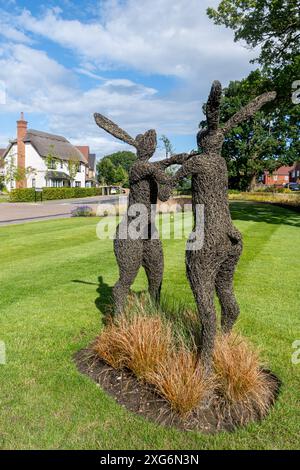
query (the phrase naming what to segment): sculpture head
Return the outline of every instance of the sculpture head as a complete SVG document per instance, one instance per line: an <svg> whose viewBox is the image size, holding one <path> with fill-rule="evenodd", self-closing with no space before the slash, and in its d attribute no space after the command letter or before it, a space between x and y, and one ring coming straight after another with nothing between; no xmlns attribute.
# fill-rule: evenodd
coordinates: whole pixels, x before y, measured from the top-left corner
<svg viewBox="0 0 300 470"><path fill-rule="evenodd" d="M197 144L199 149L204 153L208 153L215 152L219 153L221 151L224 140L224 135L222 129L218 129L214 131L210 131L206 128L200 130L197 135Z"/></svg>
<svg viewBox="0 0 300 470"><path fill-rule="evenodd" d="M156 131L152 129L142 134L137 135L135 139L133 138L125 131L112 121L106 117L98 113L94 113L94 117L97 125L104 130L118 139L130 145L134 146L137 150L137 157L141 160L146 161L150 159L153 155L156 149L157 143Z"/></svg>
<svg viewBox="0 0 300 470"><path fill-rule="evenodd" d="M137 135L135 140L136 142L137 153L137 157L142 160L148 160L152 157L155 152L157 144L157 140L156 131L152 129L142 134Z"/></svg>

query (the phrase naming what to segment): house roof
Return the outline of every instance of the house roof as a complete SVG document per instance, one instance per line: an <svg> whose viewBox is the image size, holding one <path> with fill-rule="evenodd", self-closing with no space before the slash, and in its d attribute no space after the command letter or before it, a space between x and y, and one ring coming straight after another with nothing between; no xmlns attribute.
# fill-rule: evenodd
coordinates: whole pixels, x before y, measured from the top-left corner
<svg viewBox="0 0 300 470"><path fill-rule="evenodd" d="M31 129L29 129L26 134L23 140L26 143L31 143L41 157L46 157L50 152L54 155L63 160L72 160L80 162L87 164L88 161L79 149L74 146L64 137L39 131ZM6 150L5 149L4 155L6 155L12 146L17 143L16 139L12 141Z"/></svg>
<svg viewBox="0 0 300 470"><path fill-rule="evenodd" d="M89 150L89 146L76 146L77 149L83 154L87 161L88 161L90 149Z"/></svg>
<svg viewBox="0 0 300 470"><path fill-rule="evenodd" d="M74 146L64 137L35 130L29 129L26 134L25 138L23 140L25 143L30 142L36 149L40 156L45 157L51 152L58 157L63 160L73 160L82 162L87 164L87 160L84 156L79 149Z"/></svg>
<svg viewBox="0 0 300 470"><path fill-rule="evenodd" d="M275 170L271 173L272 172L266 171L265 173L269 175L269 174L276 175L288 176L291 171L293 170L295 165L291 165L293 166L282 166Z"/></svg>
<svg viewBox="0 0 300 470"><path fill-rule="evenodd" d="M63 172L55 171L47 171L45 177L46 175L46 179L53 179L70 180L70 176Z"/></svg>

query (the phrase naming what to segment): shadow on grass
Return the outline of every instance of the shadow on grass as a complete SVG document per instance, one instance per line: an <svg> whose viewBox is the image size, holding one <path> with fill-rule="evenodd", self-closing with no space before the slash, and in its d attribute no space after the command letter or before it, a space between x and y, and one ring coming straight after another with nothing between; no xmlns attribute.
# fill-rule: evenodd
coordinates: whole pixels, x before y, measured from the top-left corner
<svg viewBox="0 0 300 470"><path fill-rule="evenodd" d="M249 201L235 201L230 203L230 209L231 215L233 220L241 220L259 222L263 222L273 224L278 224L289 225L297 227L300 227L300 216L295 211L288 209L265 203L257 203Z"/></svg>
<svg viewBox="0 0 300 470"><path fill-rule="evenodd" d="M98 295L95 301L95 305L102 315L103 319L103 323L106 324L109 317L113 316L112 301L112 287L103 281L103 276L98 276L98 283L85 281L81 280L74 280L71 282L78 283L88 285L92 285L97 286L96 291Z"/></svg>

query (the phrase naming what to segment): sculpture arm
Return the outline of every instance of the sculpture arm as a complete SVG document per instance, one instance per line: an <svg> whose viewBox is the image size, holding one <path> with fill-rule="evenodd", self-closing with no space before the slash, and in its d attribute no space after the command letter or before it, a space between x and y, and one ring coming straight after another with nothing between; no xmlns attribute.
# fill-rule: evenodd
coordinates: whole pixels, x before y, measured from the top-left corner
<svg viewBox="0 0 300 470"><path fill-rule="evenodd" d="M180 169L177 172L173 178L173 182L176 184L181 180L191 175L199 173L199 172L204 170L208 166L208 162L202 158L206 155L202 154L200 158L200 160L198 155L194 158L189 159L188 161L184 163Z"/></svg>
<svg viewBox="0 0 300 470"><path fill-rule="evenodd" d="M191 157L191 155L186 153L181 153L172 156L166 159L156 162L154 162L154 165L164 167L162 168L166 168L172 165L177 164L182 164Z"/></svg>
<svg viewBox="0 0 300 470"><path fill-rule="evenodd" d="M248 119L252 116L265 104L272 101L276 98L276 91L272 92L267 92L257 97L249 103L228 120L225 124L222 130L223 130L224 134L226 133L239 124L244 121Z"/></svg>
<svg viewBox="0 0 300 470"><path fill-rule="evenodd" d="M152 163L143 163L137 165L133 167L131 172L130 177L131 182L135 183L139 181L148 177L153 177L158 184L165 184L170 183L171 177L165 173L163 169L159 166Z"/></svg>

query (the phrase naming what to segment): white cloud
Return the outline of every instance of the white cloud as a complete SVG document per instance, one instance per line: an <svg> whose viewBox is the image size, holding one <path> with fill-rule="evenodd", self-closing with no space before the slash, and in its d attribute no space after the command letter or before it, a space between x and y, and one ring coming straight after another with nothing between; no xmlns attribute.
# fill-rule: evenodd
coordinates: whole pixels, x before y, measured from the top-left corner
<svg viewBox="0 0 300 470"><path fill-rule="evenodd" d="M125 2L107 1L105 11L98 19L84 23L77 20L66 20L59 11L50 10L42 17L34 17L31 12L24 10L18 21L21 27L30 32L47 38L75 52L85 61L91 61L100 68L105 69L115 66L133 67L144 72L178 76L184 78L201 76L208 67L220 74L222 68L229 68L233 73L248 63L250 53L239 44L233 43L233 35L231 31L213 24L206 14L206 6L216 4L215 0L145 0L129 0Z"/></svg>
<svg viewBox="0 0 300 470"><path fill-rule="evenodd" d="M114 119L130 133L134 136L150 128L157 128L159 133L187 134L194 131L195 123L195 115L200 108L200 103L194 100L178 102L174 99L159 98L155 89L139 84L127 79L102 79L101 83L97 82L95 86L84 92L79 88L74 73L50 58L46 53L24 45L10 44L0 56L0 80L6 83L7 93L6 105L2 107L3 113L14 113L14 119L20 111L25 111L30 122L30 113L37 113L47 116L49 130L55 133L62 134L71 139L77 143L88 142L94 150L106 153L111 150L123 148L123 144L109 137L95 125L92 114L96 111L107 115ZM7 73L8 70L16 73Z"/></svg>
<svg viewBox="0 0 300 470"><path fill-rule="evenodd" d="M49 10L42 16L35 16L25 9L18 17L7 13L1 17L0 26L5 23L6 42L0 45L0 80L6 81L7 103L0 108L4 113L18 113L25 110L30 121L30 113L38 113L47 118L48 130L63 135L79 144L89 143L93 150L105 153L124 148L123 144L109 137L96 126L92 116L95 111L108 115L133 135L154 127L159 134L176 135L193 135L201 118L201 105L206 98L212 79L220 79L225 86L230 79L239 79L246 75L250 69L249 63L250 53L239 44L233 43L232 32L213 25L205 13L207 5L211 5L218 0L132 0L125 2L106 0L104 9L99 7L99 17L86 22L65 19L60 9ZM115 72L119 67L126 76L125 69L136 69L145 74L153 74L180 77L180 86L163 95L156 89L125 78L106 79L104 71L112 68ZM62 65L38 48L38 39L46 38L71 51L78 62L73 70ZM81 90L78 78L82 74L94 80L94 84L88 89Z"/></svg>

